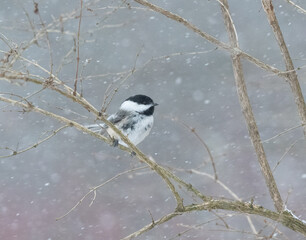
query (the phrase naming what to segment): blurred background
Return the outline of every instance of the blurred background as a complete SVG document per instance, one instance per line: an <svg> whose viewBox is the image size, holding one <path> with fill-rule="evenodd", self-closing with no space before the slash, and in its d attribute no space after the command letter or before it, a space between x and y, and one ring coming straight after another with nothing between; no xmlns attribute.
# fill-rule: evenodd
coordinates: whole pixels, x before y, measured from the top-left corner
<svg viewBox="0 0 306 240"><path fill-rule="evenodd" d="M219 180L225 184L244 201L252 200L268 209L274 209L250 140L237 97L230 57L227 52L210 43L182 25L131 1L108 1L84 0L79 45L80 57L78 89L89 102L100 110L104 98L111 89L119 88L106 111L109 115L117 110L122 101L134 94L147 94L160 105L156 108L154 126L151 133L139 146L141 150L207 195L219 198L234 199L209 177L187 171L193 169L213 176L214 172L207 151L188 127L192 128L208 146L213 156ZM159 176L148 169L137 170L121 176L99 189L93 205L89 206L94 195L90 195L75 210L59 221L54 220L67 212L93 187L124 171L145 165L127 154L73 128L65 128L47 141L32 149L16 156L0 159L0 239L87 239L119 239L151 223L151 214L155 220L174 210L176 204L169 189ZM76 50L80 8L80 1L38 0L38 15L33 1L1 1L0 18L0 58L5 59L5 52L10 50L5 41L13 46L26 47L21 56L50 71L50 58L53 63L52 72L67 85L73 87L76 71ZM243 68L249 95L262 140L266 140L292 127L301 125L292 93L286 81L243 60ZM298 127L263 144L281 194L287 206L300 218L306 219L306 160L306 151L302 128ZM142 235L138 239L255 239L244 215L233 212L220 211L210 212L202 211L179 216ZM241 49L270 65L284 70L283 59L259 0L229 0L229 6L237 31ZM21 151L51 134L63 125L53 119L0 102L0 155L4 156L12 154L12 150ZM26 98L35 105L83 124L93 124L96 117L79 105L50 89L41 90L42 86L29 82L9 82L1 79L0 84L1 93L13 93ZM274 1L274 7L286 42L296 67L302 67L297 71L304 96L306 93L305 67L306 53L306 15L285 1ZM155 0L151 2L181 16L202 30L222 41L229 42L218 1L185 1ZM250 216L260 236L269 236L274 232L273 239L304 239L303 236L277 224L277 232L273 221L256 216ZM48 78L49 74L27 61L20 59L12 66L15 70ZM47 29L51 52L51 56L45 34L27 48L28 44L43 28ZM195 201L189 193L181 191L185 204ZM305 9L305 1L294 1ZM215 212L230 226L229 230Z"/></svg>

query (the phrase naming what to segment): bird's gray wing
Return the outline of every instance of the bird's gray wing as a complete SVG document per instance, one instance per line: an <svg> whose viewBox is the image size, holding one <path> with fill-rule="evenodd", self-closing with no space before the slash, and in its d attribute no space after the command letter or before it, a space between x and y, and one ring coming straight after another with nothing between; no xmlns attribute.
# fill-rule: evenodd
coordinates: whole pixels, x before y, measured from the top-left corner
<svg viewBox="0 0 306 240"><path fill-rule="evenodd" d="M124 120L128 118L129 115L128 114L126 111L122 111L120 110L116 113L111 115L107 118L111 123L116 124L122 121L124 122ZM103 123L101 123L97 124L85 125L85 127L92 131L97 133L104 134L106 129L109 127L107 125Z"/></svg>
<svg viewBox="0 0 306 240"><path fill-rule="evenodd" d="M120 110L118 112L108 117L108 119L111 123L116 124L127 118L128 118L129 115L128 112Z"/></svg>

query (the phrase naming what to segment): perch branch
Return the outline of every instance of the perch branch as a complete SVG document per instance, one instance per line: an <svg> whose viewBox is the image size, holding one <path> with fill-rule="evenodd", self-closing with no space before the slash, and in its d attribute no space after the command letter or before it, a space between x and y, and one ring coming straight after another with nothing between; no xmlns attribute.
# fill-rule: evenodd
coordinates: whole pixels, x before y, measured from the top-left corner
<svg viewBox="0 0 306 240"><path fill-rule="evenodd" d="M183 200L180 196L171 182L169 178L176 180L179 177L172 177L172 173L156 163L150 159L143 153L134 145L130 141L126 136L122 134L120 130L119 130L110 122L104 117L100 115L99 119L109 126L112 130L116 132L121 139L129 146L129 148L119 145L119 148L126 151L130 153L134 152L138 157L141 160L147 164L153 170L159 175L160 175L167 185L172 192L176 200L177 204L176 210L181 212L184 208L183 204ZM83 132L87 133L111 145L113 144L112 140L98 133L93 132L88 129L82 125L76 122L61 116L45 110L34 106L30 102L22 103L22 102L0 96L0 101L6 102L23 108L25 112L31 111L39 113L53 118L59 121L67 124L72 127L74 127L79 130ZM187 189L191 191L194 189L191 187ZM206 199L202 195L201 193L201 199ZM185 186L188 186L190 184L184 183ZM184 182L181 179L180 182ZM199 191L196 191L195 194Z"/></svg>

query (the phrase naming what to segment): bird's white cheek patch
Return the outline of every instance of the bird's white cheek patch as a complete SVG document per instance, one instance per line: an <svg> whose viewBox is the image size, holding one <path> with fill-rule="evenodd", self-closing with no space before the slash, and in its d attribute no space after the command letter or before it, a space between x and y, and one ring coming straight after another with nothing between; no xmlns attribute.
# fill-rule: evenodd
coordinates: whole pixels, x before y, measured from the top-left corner
<svg viewBox="0 0 306 240"><path fill-rule="evenodd" d="M150 107L152 106L150 105L145 105L136 103L132 101L127 101L123 102L120 108L121 109L125 111L134 112L142 112L146 110Z"/></svg>

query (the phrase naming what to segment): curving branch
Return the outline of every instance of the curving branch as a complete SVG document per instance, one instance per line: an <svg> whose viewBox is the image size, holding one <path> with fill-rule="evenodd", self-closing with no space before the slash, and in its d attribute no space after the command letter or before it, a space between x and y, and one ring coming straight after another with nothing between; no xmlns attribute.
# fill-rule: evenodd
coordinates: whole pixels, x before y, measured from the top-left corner
<svg viewBox="0 0 306 240"><path fill-rule="evenodd" d="M173 212L166 215L155 221L154 220L149 224L122 239L127 240L132 239L148 231L156 226L161 224L175 217L184 213L195 211L207 211L219 209L220 210L225 210L239 212L239 213L256 215L268 218L281 223L285 226L297 232L299 232L306 236L306 222L298 219L290 214L290 212L283 212L279 213L266 209L261 206L250 203L238 201L222 200L211 200L201 204L194 204L186 206L184 212Z"/></svg>

